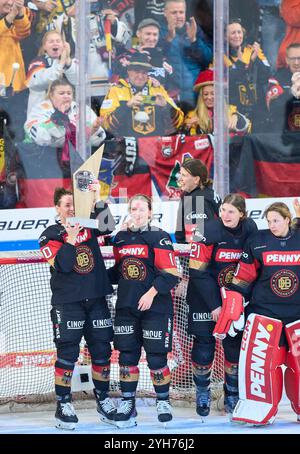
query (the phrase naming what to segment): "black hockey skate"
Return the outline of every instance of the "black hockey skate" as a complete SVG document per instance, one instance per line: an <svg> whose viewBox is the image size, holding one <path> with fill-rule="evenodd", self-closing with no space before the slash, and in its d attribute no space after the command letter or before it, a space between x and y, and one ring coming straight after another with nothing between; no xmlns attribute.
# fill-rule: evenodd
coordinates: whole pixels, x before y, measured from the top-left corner
<svg viewBox="0 0 300 454"><path fill-rule="evenodd" d="M232 414L237 403L238 403L239 397L237 393L231 393L225 392L224 397L224 411L230 415L232 415Z"/></svg>
<svg viewBox="0 0 300 454"><path fill-rule="evenodd" d="M63 398L57 402L57 407L55 415L56 423L56 427L60 429L70 430L74 430L78 421L78 419L73 406L71 402L71 394Z"/></svg>
<svg viewBox="0 0 300 454"><path fill-rule="evenodd" d="M135 405L135 398L133 397L131 398L122 398L120 405L116 412L114 416L115 424L118 428L128 428L133 427L137 425L136 419L137 413Z"/></svg>
<svg viewBox="0 0 300 454"><path fill-rule="evenodd" d="M208 416L210 412L211 396L211 391L207 387L203 387L197 386L196 391L196 411L199 416L204 417Z"/></svg>
<svg viewBox="0 0 300 454"><path fill-rule="evenodd" d="M99 415L102 422L115 425L115 422L114 417L116 413L117 410L115 405L113 401L108 397L104 399L100 400L100 394L95 388L94 390L94 394L96 399L97 405L97 411Z"/></svg>
<svg viewBox="0 0 300 454"><path fill-rule="evenodd" d="M157 400L156 403L157 413L159 422L164 423L166 423L172 420L173 416L172 415L172 408L170 404L169 400Z"/></svg>

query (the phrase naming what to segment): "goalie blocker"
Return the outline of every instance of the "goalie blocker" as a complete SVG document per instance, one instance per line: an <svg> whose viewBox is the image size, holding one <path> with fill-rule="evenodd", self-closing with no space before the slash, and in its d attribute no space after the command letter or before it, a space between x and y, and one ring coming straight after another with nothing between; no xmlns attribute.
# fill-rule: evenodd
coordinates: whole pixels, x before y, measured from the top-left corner
<svg viewBox="0 0 300 454"><path fill-rule="evenodd" d="M239 368L239 401L233 413L232 421L249 423L255 425L263 425L273 422L278 410L278 405L281 399L283 386L283 374L281 365L285 364L287 368L285 372L285 382L286 392L294 411L299 415L300 411L300 361L299 356L300 334L300 319L285 326L285 333L289 348L287 353L285 347L280 347L279 344L282 331L282 321L257 314L250 314L246 322L240 353Z"/></svg>

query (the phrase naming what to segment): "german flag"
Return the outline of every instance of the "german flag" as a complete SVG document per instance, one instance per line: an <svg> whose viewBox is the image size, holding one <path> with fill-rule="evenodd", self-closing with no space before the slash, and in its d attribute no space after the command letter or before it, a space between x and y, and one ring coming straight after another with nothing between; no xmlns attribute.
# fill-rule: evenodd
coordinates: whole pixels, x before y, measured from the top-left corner
<svg viewBox="0 0 300 454"><path fill-rule="evenodd" d="M24 208L48 207L53 206L53 194L56 187L61 186L71 190L72 186L70 168L65 167L61 164L60 153L59 149L51 147L44 147L36 145L32 143L17 143L18 155L18 159L21 169L18 176L20 195L19 207Z"/></svg>
<svg viewBox="0 0 300 454"><path fill-rule="evenodd" d="M232 182L231 191L239 192L249 196L291 197L300 195L300 133L294 132L273 132L271 133L261 133L245 136L241 150L239 164Z"/></svg>

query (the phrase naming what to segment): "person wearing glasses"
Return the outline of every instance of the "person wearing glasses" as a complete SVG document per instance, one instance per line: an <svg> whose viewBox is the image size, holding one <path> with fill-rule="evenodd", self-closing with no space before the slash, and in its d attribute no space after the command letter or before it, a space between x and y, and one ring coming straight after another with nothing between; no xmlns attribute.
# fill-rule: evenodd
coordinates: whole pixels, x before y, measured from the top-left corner
<svg viewBox="0 0 300 454"><path fill-rule="evenodd" d="M300 84L300 42L290 44L286 49L286 55L285 59L286 63L286 67L279 69L275 74L275 76L269 79L269 85L266 98L270 117L270 131L274 131L274 126L276 130L295 131L300 131L300 126L298 123L298 110L300 103L297 99L300 95L300 94L297 88Z"/></svg>

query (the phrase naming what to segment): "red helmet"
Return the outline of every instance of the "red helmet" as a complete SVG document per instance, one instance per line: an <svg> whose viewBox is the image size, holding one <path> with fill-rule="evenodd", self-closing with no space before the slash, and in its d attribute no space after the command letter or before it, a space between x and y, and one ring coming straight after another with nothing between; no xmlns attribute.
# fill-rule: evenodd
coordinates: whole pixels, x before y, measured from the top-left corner
<svg viewBox="0 0 300 454"><path fill-rule="evenodd" d="M208 70L201 71L198 76L195 83L194 84L193 90L195 91L199 91L201 87L205 86L206 85L212 85L214 82L214 71L210 69L206 69Z"/></svg>

